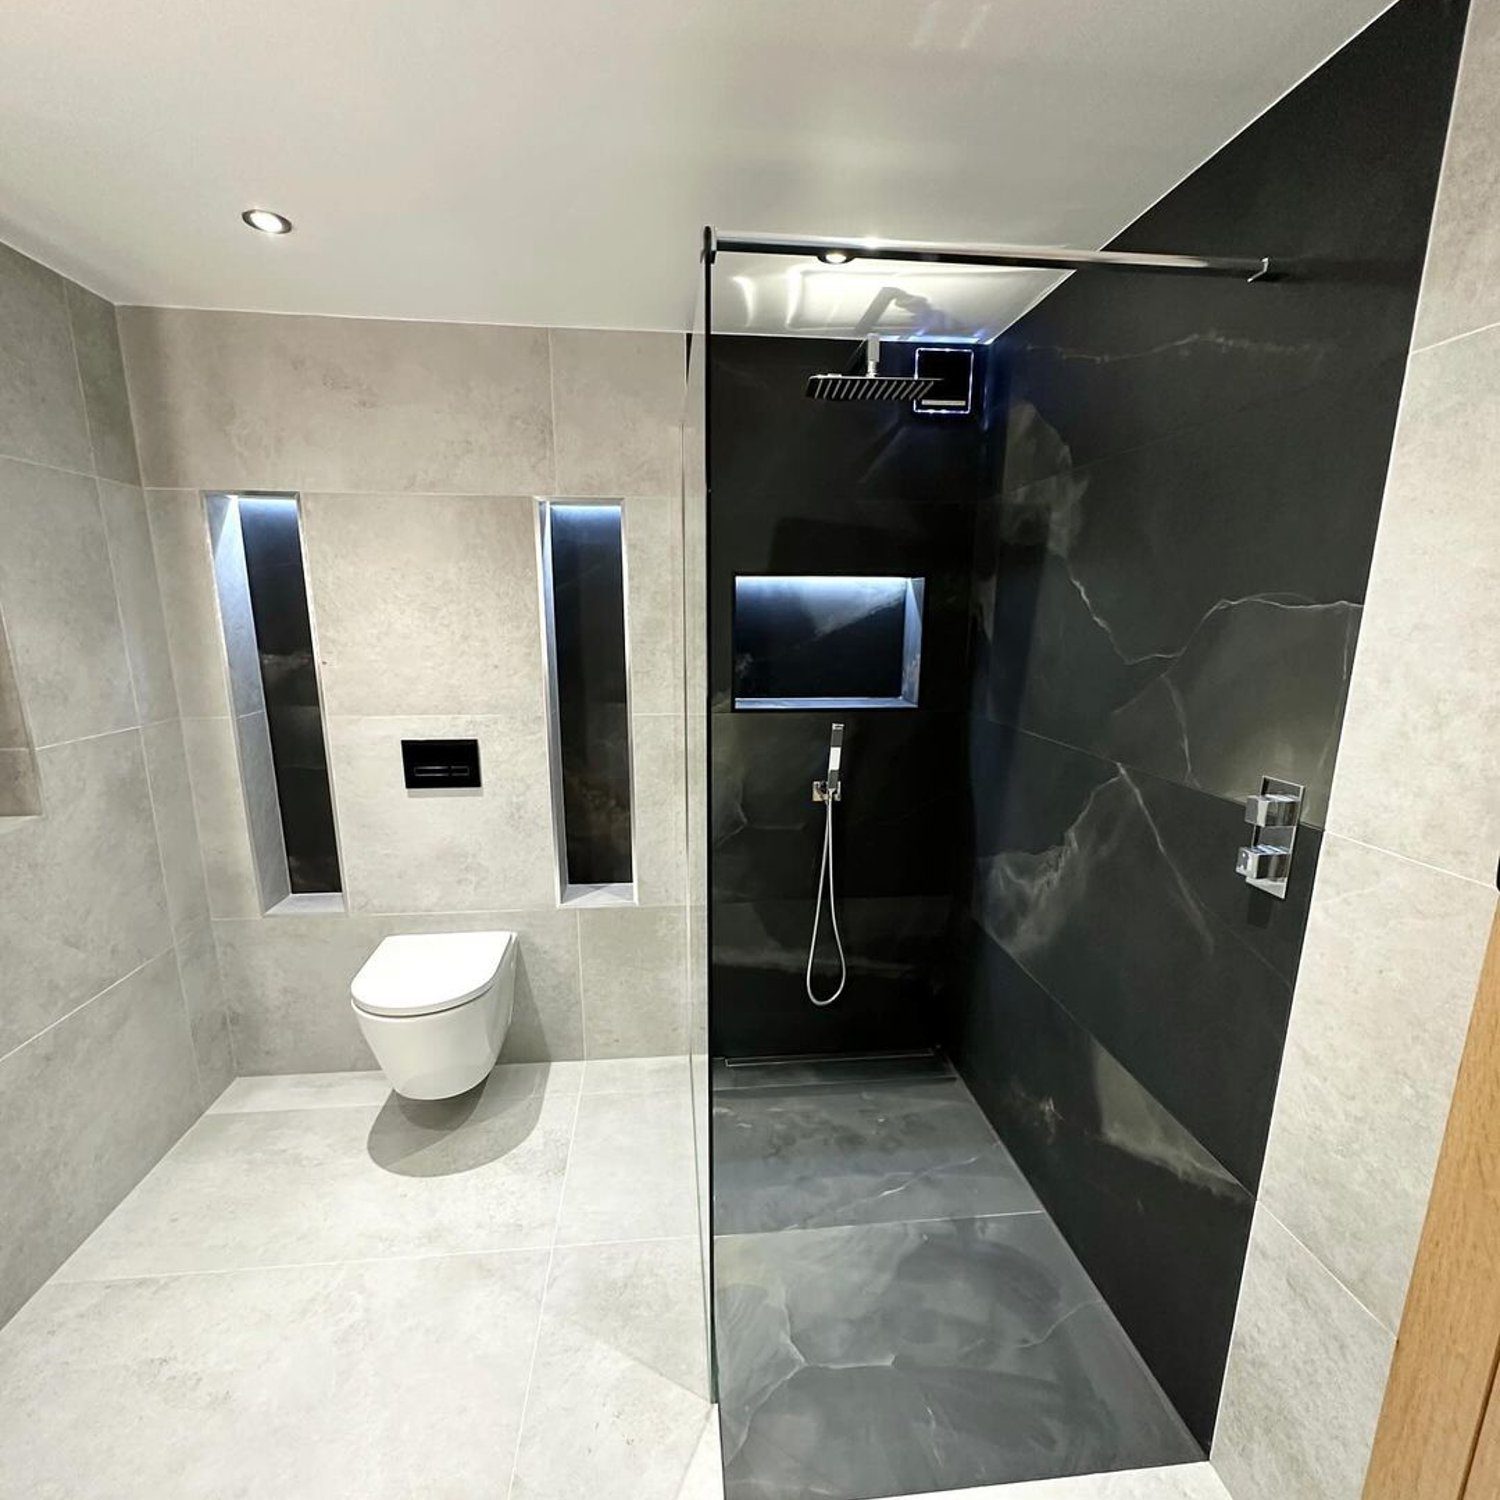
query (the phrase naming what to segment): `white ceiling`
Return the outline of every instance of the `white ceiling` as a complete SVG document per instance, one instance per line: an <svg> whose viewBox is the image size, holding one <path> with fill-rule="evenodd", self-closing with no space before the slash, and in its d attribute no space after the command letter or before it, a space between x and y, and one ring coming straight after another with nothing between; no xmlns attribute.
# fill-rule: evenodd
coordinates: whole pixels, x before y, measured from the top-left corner
<svg viewBox="0 0 1500 1500"><path fill-rule="evenodd" d="M13 0L0 7L0 236L120 302L579 326L686 327L692 313L697 235L704 222L736 230L1090 246L1102 244L1383 9L1388 0L615 0ZM254 204L281 210L298 224L293 236L273 241L241 226L239 211Z"/></svg>

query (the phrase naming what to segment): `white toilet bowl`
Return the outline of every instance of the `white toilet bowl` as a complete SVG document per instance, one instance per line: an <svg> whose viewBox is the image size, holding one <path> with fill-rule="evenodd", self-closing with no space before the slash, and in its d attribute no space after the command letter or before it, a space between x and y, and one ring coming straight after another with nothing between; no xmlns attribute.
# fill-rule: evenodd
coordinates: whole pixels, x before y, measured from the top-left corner
<svg viewBox="0 0 1500 1500"><path fill-rule="evenodd" d="M393 1089L413 1099L438 1099L460 1094L482 1082L494 1067L512 1017L518 938L509 931L393 935L382 940L351 983L352 1007L362 1032Z"/></svg>

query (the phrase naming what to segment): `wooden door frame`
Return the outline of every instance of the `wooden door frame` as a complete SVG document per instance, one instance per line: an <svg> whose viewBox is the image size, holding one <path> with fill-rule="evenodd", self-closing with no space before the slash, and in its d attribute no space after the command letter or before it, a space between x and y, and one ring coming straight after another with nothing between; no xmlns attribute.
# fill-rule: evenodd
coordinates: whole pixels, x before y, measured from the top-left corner
<svg viewBox="0 0 1500 1500"><path fill-rule="evenodd" d="M1500 915L1492 926L1435 1180L1403 1317L1363 1495L1364 1500L1493 1500L1500 1492L1500 1393L1495 1390L1500 1355Z"/></svg>

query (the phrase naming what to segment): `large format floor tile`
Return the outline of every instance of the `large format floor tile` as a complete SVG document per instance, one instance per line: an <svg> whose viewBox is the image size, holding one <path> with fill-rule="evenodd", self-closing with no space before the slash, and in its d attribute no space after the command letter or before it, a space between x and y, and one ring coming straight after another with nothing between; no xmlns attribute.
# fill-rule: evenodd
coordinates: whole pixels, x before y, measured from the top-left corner
<svg viewBox="0 0 1500 1500"><path fill-rule="evenodd" d="M7 1492L35 1497L110 1497L114 1500L387 1500L504 1496L522 1412L547 1260L546 1252L517 1252L47 1286L0 1337L0 1462Z"/></svg>
<svg viewBox="0 0 1500 1500"><path fill-rule="evenodd" d="M401 1101L376 1071L238 1079L0 1335L0 1490L60 1500L170 1496L175 1500L502 1500L533 1500L582 1493L646 1500L722 1500L715 1415L710 1405L686 1058L501 1065L482 1088L450 1102ZM566 1185L570 1236L605 1242L558 1245Z"/></svg>
<svg viewBox="0 0 1500 1500"><path fill-rule="evenodd" d="M560 1248L553 1258L513 1491L513 1500L571 1500L582 1494L597 1500L631 1500L640 1495L676 1495L688 1480L708 1416L706 1348L702 1335L700 1259L695 1239Z"/></svg>
<svg viewBox="0 0 1500 1500"><path fill-rule="evenodd" d="M428 1105L391 1096L381 1105L208 1114L195 1125L58 1273L65 1281L408 1255L545 1247L551 1243L566 1163L577 1092L549 1089L546 1064L496 1069L483 1091Z"/></svg>
<svg viewBox="0 0 1500 1500"><path fill-rule="evenodd" d="M720 1234L1036 1211L1041 1205L963 1084L957 1078L926 1075L925 1068L914 1076L814 1085L739 1087L716 1093L713 1121L716 1227Z"/></svg>
<svg viewBox="0 0 1500 1500"><path fill-rule="evenodd" d="M1019 1214L963 1221L870 1225L721 1237L716 1242L719 1369L726 1485L729 1500L780 1500L816 1496L850 1500L1200 1460L1202 1454L1045 1214Z"/></svg>
<svg viewBox="0 0 1500 1500"><path fill-rule="evenodd" d="M558 1244L684 1237L698 1233L691 1099L685 1067L676 1086L652 1092L590 1094L586 1086L579 1104L558 1228Z"/></svg>

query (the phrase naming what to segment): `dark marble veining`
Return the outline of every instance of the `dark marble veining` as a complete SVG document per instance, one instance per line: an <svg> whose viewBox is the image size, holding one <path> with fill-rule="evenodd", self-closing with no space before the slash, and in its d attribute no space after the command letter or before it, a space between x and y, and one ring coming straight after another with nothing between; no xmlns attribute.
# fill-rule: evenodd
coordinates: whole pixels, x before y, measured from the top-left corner
<svg viewBox="0 0 1500 1500"><path fill-rule="evenodd" d="M1007 335L1002 346L1014 367L1015 405L1006 462L1010 486L1140 446L1156 437L1324 382L1340 385L1353 373L1405 353L1410 335L1468 0L1406 0L1388 11L1126 230L1111 248L1275 257L1293 272L1281 282L1075 276Z"/></svg>
<svg viewBox="0 0 1500 1500"><path fill-rule="evenodd" d="M1292 273L1275 282L1074 275L1010 331L993 350L988 395L994 451L975 536L969 774L973 880L964 977L955 980L947 1046L1018 1162L1200 1440L1210 1440L1299 957L1400 392L1466 9L1463 0L1401 0L1127 230L1115 248L1274 256ZM1232 867L1246 832L1240 802L1267 773L1307 784L1305 818L1285 903L1246 888Z"/></svg>
<svg viewBox="0 0 1500 1500"><path fill-rule="evenodd" d="M1258 1180L1319 842L1314 828L1299 838L1288 897L1282 902L1246 886L1233 872L1234 851L1247 832L1241 807L987 721L973 725L971 756L976 841L972 913L980 928L1111 1052L1247 1186Z"/></svg>
<svg viewBox="0 0 1500 1500"><path fill-rule="evenodd" d="M936 1042L937 1004L949 966L943 936L967 884L961 795L974 521L988 451L982 418L933 424L900 405L811 402L803 395L807 375L846 359L854 348L819 340L717 337L711 343L710 545L708 562L711 801L712 1034L714 1052L731 1056L901 1049ZM760 574L922 578L920 684L915 708L735 711L735 578ZM823 835L823 810L811 801L811 783L826 771L830 722L846 722L843 794L835 815L836 886L851 975L844 997L824 1011L809 1006L802 987ZM799 649L794 691L810 695L820 684Z"/></svg>
<svg viewBox="0 0 1500 1500"><path fill-rule="evenodd" d="M976 559L976 711L1224 797L1244 797L1272 773L1308 786L1307 817L1323 818L1404 366L1399 359L1301 396L1255 406L1081 469L1062 472L1007 493L987 509Z"/></svg>
<svg viewBox="0 0 1500 1500"><path fill-rule="evenodd" d="M932 895L838 896L838 910L850 977L843 997L827 1007L813 1007L806 998L804 979L813 915L813 893L802 896L751 901L723 900L714 904L711 943L713 1025L716 1051L731 1058L920 1049L934 1045L949 968L949 936L953 915L953 897L947 893ZM825 915L814 978L826 991L837 979L837 962Z"/></svg>
<svg viewBox="0 0 1500 1500"><path fill-rule="evenodd" d="M714 1212L716 1232L725 1234L1036 1211L1040 1204L972 1096L958 1079L917 1075L874 1082L828 1082L819 1087L771 1082L715 1093L713 1113Z"/></svg>
<svg viewBox="0 0 1500 1500"><path fill-rule="evenodd" d="M1206 1446L1211 1438L1253 1207L1253 1197L1134 1076L976 926L969 927L966 944L971 1002L961 1011L953 1039L956 1056L973 1091L1110 1306L1194 1433Z"/></svg>
<svg viewBox="0 0 1500 1500"><path fill-rule="evenodd" d="M964 720L954 713L822 711L716 716L713 726L712 783L712 855L715 898L724 901L814 898L824 831L824 807L811 799L812 782L826 775L831 721L845 722L841 799L834 810L838 890L847 897L951 893L958 869L956 833L961 823L961 773L964 751Z"/></svg>
<svg viewBox="0 0 1500 1500"><path fill-rule="evenodd" d="M872 1225L721 1237L716 1244L716 1300L725 1485L729 1500L854 1500L1201 1459L1201 1452L1045 1214L1022 1214L994 1218Z"/></svg>

